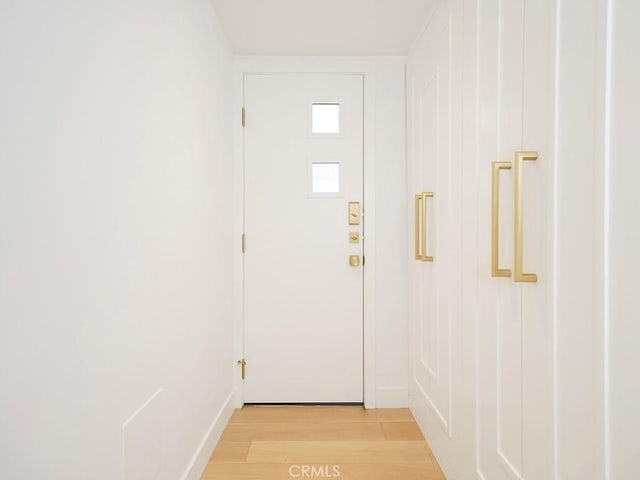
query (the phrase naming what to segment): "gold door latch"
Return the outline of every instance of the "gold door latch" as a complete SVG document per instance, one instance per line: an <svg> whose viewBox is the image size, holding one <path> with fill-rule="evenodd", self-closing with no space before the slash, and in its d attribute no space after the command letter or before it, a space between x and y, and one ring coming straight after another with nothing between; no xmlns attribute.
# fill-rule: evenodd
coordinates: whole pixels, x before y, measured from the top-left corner
<svg viewBox="0 0 640 480"><path fill-rule="evenodd" d="M246 376L246 361L243 357L243 359L237 361L237 364L241 366L241 374L242 380L244 380Z"/></svg>

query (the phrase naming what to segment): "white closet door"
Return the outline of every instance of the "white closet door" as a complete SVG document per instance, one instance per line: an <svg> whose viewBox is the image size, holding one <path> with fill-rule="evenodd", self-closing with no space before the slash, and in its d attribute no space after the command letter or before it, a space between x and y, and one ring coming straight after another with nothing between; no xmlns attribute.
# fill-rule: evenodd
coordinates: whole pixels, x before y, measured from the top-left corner
<svg viewBox="0 0 640 480"><path fill-rule="evenodd" d="M527 151L537 151L537 160L523 162L521 186L522 191L523 271L535 273L538 280L534 283L522 283L522 380L523 478L530 480L554 478L554 427L553 392L554 332L553 291L554 219L557 207L554 202L555 141L554 116L555 20L555 2L550 0L525 1L524 20L523 109L523 133L521 149Z"/></svg>
<svg viewBox="0 0 640 480"><path fill-rule="evenodd" d="M513 190L514 170L512 164L515 152L522 149L522 126L524 1L481 0L478 10L479 19L476 42L479 68L476 89L478 96L477 160L478 164L478 243L479 273L478 314L476 320L476 389L475 393L477 441L476 446L477 468L480 478L494 480L521 479L523 473L522 348L521 299L521 284L515 283L513 278L514 238L514 201ZM499 170L499 187L496 191L499 209L497 237L493 240L499 243L498 268L509 271L508 276L492 277L492 163L504 161L507 168Z"/></svg>
<svg viewBox="0 0 640 480"><path fill-rule="evenodd" d="M460 327L460 170L461 136L460 118L461 30L458 23L461 19L461 1L441 2L408 62L409 164L411 216L410 302L411 316L410 405L446 473L458 467L456 448L462 425L459 420L454 399L460 399L461 362ZM414 209L417 203L417 223Z"/></svg>
<svg viewBox="0 0 640 480"><path fill-rule="evenodd" d="M553 349L554 321L551 307L553 258L554 178L554 23L553 6L551 0L506 2L484 0L479 10L480 18L478 36L479 72L478 83L480 126L478 145L480 185L478 201L480 224L480 258L484 259L479 278L481 307L477 322L477 439L478 472L486 479L552 479L554 470L553 445ZM511 272L496 273L495 256L491 254L496 241L499 245L498 267ZM496 174L494 161L503 162ZM497 222L497 231L492 229L492 220ZM492 183L492 174L500 180Z"/></svg>
<svg viewBox="0 0 640 480"><path fill-rule="evenodd" d="M456 201L456 153L451 164L441 158L440 122L431 133L428 120L442 107L423 102L419 86L426 83L428 68L442 61L439 56L441 45L432 34L433 19L409 60L408 79L411 186L412 194L430 188L444 191L439 197L434 191L435 224L434 265L412 261L412 410L445 470L452 478L486 480L548 480L570 478L602 480L604 468L603 448L602 335L604 326L599 322L603 300L598 291L604 266L599 264L603 212L599 202L603 192L598 190L602 121L597 115L604 107L604 17L599 0L465 0L464 119L462 169L463 188L462 263L436 264L443 241L450 241L450 225L442 226L443 198ZM438 392L427 380L429 370L429 348L449 354L449 438L432 404ZM464 307L461 323L450 313L455 291L450 268L459 268L462 276L461 302ZM449 326L449 342L442 345L439 327ZM460 418L474 429L459 437ZM462 369L457 370L457 349L461 349ZM455 121L449 132L451 140L457 137ZM455 80L450 87L455 99ZM448 223L457 218L447 213Z"/></svg>

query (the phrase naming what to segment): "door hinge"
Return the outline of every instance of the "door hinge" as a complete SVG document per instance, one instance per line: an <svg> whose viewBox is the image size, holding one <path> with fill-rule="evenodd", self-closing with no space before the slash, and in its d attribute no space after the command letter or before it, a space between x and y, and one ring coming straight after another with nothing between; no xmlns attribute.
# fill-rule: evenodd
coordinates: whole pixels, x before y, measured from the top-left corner
<svg viewBox="0 0 640 480"><path fill-rule="evenodd" d="M244 105L242 108L242 127L245 127L246 125L246 111Z"/></svg>
<svg viewBox="0 0 640 480"><path fill-rule="evenodd" d="M245 253L246 249L246 238L245 234L242 234L241 241L241 249L243 254Z"/></svg>
<svg viewBox="0 0 640 480"><path fill-rule="evenodd" d="M237 361L237 364L241 366L241 374L242 380L245 380L246 374L246 361L243 357L243 359Z"/></svg>

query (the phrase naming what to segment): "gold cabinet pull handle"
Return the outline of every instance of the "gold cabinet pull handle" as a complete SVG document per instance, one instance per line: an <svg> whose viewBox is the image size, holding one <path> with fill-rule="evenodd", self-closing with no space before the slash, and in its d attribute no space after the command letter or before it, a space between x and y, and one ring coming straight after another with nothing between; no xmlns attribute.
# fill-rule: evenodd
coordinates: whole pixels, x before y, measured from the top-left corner
<svg viewBox="0 0 640 480"><path fill-rule="evenodd" d="M513 167L511 162L499 162L497 161L492 163L492 219L491 242L491 277L511 277L512 273L510 269L500 269L499 264L499 179L500 170L509 170Z"/></svg>
<svg viewBox="0 0 640 480"><path fill-rule="evenodd" d="M423 198L421 194L415 194L415 203L414 210L415 208L414 227L414 252L416 260L421 261L422 259L422 245L420 240L421 236L421 224L423 205Z"/></svg>
<svg viewBox="0 0 640 480"><path fill-rule="evenodd" d="M420 235L419 231L420 227L420 221L421 199L421 195L417 194L414 197L414 258L419 261L421 259L420 244Z"/></svg>
<svg viewBox="0 0 640 480"><path fill-rule="evenodd" d="M427 198L433 198L433 192L423 192L415 195L414 235L414 255L416 260L426 262L433 262L433 257L426 255L426 212Z"/></svg>
<svg viewBox="0 0 640 480"><path fill-rule="evenodd" d="M533 283L537 282L537 275L534 273L523 273L523 244L524 240L523 223L523 199L522 195L523 179L523 161L536 161L539 153L530 151L521 151L515 153L514 182L514 281L520 283Z"/></svg>
<svg viewBox="0 0 640 480"><path fill-rule="evenodd" d="M433 198L434 195L433 192L423 192L421 195L423 200L422 217L422 227L421 231L422 235L422 255L421 260L424 262L433 262L434 259L433 256L428 256L426 253L427 249L426 245L427 227L426 229L427 219L426 215L427 209L427 198Z"/></svg>

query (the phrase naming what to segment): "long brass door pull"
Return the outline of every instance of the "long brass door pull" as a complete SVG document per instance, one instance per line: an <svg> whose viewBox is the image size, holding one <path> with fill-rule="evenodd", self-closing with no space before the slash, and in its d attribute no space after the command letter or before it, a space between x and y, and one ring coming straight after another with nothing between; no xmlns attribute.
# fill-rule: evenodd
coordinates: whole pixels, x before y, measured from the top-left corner
<svg viewBox="0 0 640 480"><path fill-rule="evenodd" d="M531 151L517 151L513 165L514 171L514 281L518 283L537 283L537 275L533 273L524 273L523 268L524 257L523 202L523 161L536 161L539 153ZM491 277L511 277L512 272L508 269L500 269L499 264L499 179L500 170L509 170L513 167L511 162L492 162L492 217L491 240Z"/></svg>
<svg viewBox="0 0 640 480"><path fill-rule="evenodd" d="M523 272L523 260L524 254L523 250L524 236L523 227L524 223L523 216L523 198L522 194L523 182L523 173L522 169L524 161L536 161L539 153L531 151L521 151L515 153L514 182L514 281L520 283L533 283L537 282L537 275L534 273L527 273Z"/></svg>
<svg viewBox="0 0 640 480"><path fill-rule="evenodd" d="M415 195L415 226L414 237L415 259L419 261L428 262L433 262L434 258L426 254L426 236L427 232L426 223L426 214L427 198L433 198L433 192L424 192Z"/></svg>
<svg viewBox="0 0 640 480"><path fill-rule="evenodd" d="M415 202L414 237L414 252L415 260L422 261L422 255L420 237L420 229L423 206L423 198L421 194L415 194Z"/></svg>
<svg viewBox="0 0 640 480"><path fill-rule="evenodd" d="M519 283L536 283L539 279L535 273L524 273L524 223L522 201L522 188L524 181L522 171L524 161L534 161L538 159L538 152L516 152L514 162L493 162L491 176L491 277L511 277L511 270L504 268L500 268L500 170L511 170L512 166L514 170L513 181L513 201L514 205L513 232L513 251L514 255L513 262L513 281Z"/></svg>
<svg viewBox="0 0 640 480"><path fill-rule="evenodd" d="M491 243L491 273L492 277L511 277L512 273L510 269L500 269L499 264L499 179L500 170L510 170L512 166L511 162L492 162L492 220Z"/></svg>

